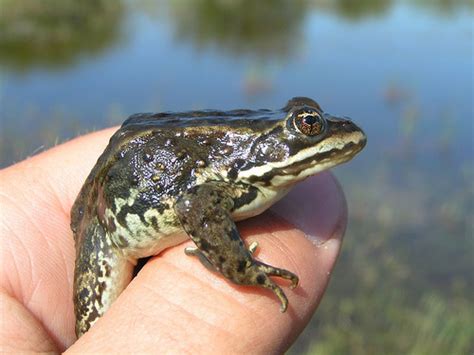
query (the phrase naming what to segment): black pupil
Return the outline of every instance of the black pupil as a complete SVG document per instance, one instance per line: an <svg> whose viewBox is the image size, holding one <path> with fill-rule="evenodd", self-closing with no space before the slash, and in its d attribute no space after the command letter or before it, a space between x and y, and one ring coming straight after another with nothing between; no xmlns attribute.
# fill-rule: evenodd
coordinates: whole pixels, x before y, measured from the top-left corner
<svg viewBox="0 0 474 355"><path fill-rule="evenodd" d="M315 116L306 116L304 119L304 123L310 125L311 125L315 124L317 120Z"/></svg>

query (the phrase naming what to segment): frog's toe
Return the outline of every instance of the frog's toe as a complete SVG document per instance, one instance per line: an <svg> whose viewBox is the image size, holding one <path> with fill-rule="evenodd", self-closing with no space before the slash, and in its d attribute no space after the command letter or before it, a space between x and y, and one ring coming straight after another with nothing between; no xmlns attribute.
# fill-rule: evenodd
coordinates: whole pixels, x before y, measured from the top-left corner
<svg viewBox="0 0 474 355"><path fill-rule="evenodd" d="M267 275L272 276L277 276L291 281L291 285L290 288L292 289L296 288L299 282L299 279L297 275L287 270L279 268L274 267L260 262L257 262L259 269L265 272Z"/></svg>
<svg viewBox="0 0 474 355"><path fill-rule="evenodd" d="M288 300L285 294L282 289L271 280L269 276L277 276L286 279L290 280L292 282L291 289L295 288L298 284L298 277L291 272L284 269L276 268L258 261L255 261L253 267L254 281L253 283L269 289L277 296L281 303L280 310L281 312L285 312L288 306Z"/></svg>
<svg viewBox="0 0 474 355"><path fill-rule="evenodd" d="M205 266L207 269L215 272L217 270L215 267L209 260L198 248L194 247L186 247L184 250L185 254L189 256L197 257L203 266Z"/></svg>
<svg viewBox="0 0 474 355"><path fill-rule="evenodd" d="M185 254L188 256L199 256L199 249L195 247L186 247L184 250Z"/></svg>
<svg viewBox="0 0 474 355"><path fill-rule="evenodd" d="M249 252L253 255L258 247L258 243L257 241L253 241L249 246L248 248Z"/></svg>
<svg viewBox="0 0 474 355"><path fill-rule="evenodd" d="M261 273L262 274L258 274L256 279L259 285L260 285L273 291L273 293L277 296L280 301L280 310L283 314L287 309L288 305L288 300L285 294L281 288L277 285L265 274Z"/></svg>

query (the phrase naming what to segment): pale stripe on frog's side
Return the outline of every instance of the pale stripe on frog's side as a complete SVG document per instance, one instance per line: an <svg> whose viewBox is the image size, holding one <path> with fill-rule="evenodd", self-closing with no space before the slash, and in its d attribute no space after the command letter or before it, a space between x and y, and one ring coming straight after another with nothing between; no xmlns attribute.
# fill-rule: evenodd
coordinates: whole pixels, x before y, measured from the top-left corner
<svg viewBox="0 0 474 355"><path fill-rule="evenodd" d="M180 243L190 237L199 249L188 252L204 259L231 281L239 284L258 285L272 290L279 299L282 311L286 310L288 301L282 290L268 276L277 276L290 279L294 287L298 281L297 276L288 271L263 264L252 256L253 249L247 250L233 221L244 219L262 212L286 194L292 185L308 176L348 160L360 151L365 144L365 136L359 128L348 120L335 118L324 113L315 101L305 98L294 98L281 110L266 110L200 111L176 113L144 114L131 116L114 135L87 179L71 211L71 226L75 236L77 254L74 281L74 299L77 335L81 336L103 315L130 280L133 266L137 258L155 255L169 247Z"/></svg>

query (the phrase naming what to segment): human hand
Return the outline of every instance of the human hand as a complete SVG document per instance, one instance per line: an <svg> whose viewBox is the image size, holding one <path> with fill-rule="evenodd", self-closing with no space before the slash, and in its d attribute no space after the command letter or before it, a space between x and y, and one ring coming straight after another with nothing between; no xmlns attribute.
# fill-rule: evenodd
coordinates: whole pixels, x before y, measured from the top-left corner
<svg viewBox="0 0 474 355"><path fill-rule="evenodd" d="M0 305L0 351L30 351L125 352L151 351L156 352L180 351L217 353L221 352L250 353L284 352L295 340L310 319L325 290L339 250L347 219L346 205L341 188L330 173L322 173L297 185L287 197L262 215L239 223L238 227L246 242L258 241L257 258L269 264L292 271L299 276L300 285L291 291L285 281L277 280L290 300L287 313L280 313L278 300L269 290L234 285L218 274L208 271L197 259L184 255L184 248L191 245L190 241L167 250L150 260L108 311L86 334L76 341L72 297L73 273L75 254L73 237L70 228L70 209L87 175L115 129L109 129L81 137L0 171L1 252Z"/></svg>

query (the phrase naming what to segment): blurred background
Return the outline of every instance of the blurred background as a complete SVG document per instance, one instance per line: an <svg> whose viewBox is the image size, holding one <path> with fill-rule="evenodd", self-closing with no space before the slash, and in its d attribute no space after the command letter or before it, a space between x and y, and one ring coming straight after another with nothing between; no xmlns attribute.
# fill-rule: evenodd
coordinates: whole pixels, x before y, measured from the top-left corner
<svg viewBox="0 0 474 355"><path fill-rule="evenodd" d="M346 191L350 217L343 250L326 295L315 317L289 353L328 354L472 354L474 350L474 199L473 30L474 0L240 0L148 1L0 0L0 167L4 167L85 132L121 123L129 115L135 112L208 108L280 108L293 96L308 96L317 100L328 113L351 116L368 134L368 147L352 162L333 170Z"/></svg>

